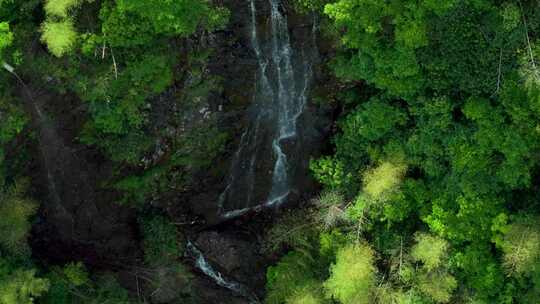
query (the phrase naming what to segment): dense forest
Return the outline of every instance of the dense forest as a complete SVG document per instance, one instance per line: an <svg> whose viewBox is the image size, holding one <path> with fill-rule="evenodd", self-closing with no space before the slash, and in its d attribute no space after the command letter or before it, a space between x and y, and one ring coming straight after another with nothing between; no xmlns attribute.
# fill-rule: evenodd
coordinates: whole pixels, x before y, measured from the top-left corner
<svg viewBox="0 0 540 304"><path fill-rule="evenodd" d="M0 304L256 303L279 304L325 304L540 303L540 179L540 0L19 0L0 0Z"/></svg>

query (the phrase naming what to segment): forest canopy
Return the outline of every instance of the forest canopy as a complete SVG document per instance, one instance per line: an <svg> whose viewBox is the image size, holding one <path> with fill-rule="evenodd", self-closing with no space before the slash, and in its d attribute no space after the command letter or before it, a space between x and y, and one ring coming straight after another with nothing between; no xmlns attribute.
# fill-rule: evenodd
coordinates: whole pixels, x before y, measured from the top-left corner
<svg viewBox="0 0 540 304"><path fill-rule="evenodd" d="M321 155L312 158L308 170L320 189L312 199L280 214L262 229L254 229L261 234L266 265L264 304L407 304L464 303L537 304L540 298L540 39L540 2L536 0L294 0L284 3L283 12L295 17L316 16L323 54L318 68L328 81L315 82L311 99L332 111L331 135ZM204 202L216 185L200 182L202 175L223 180L234 143L242 122L234 122L239 106L229 99L231 115L218 118L205 105L208 98L225 95L224 78L212 73L215 40L226 39L231 21L249 35L246 25L262 16L238 16L227 7L229 1L175 0L0 0L0 279L0 304L198 303L192 269L186 266L187 227L201 220L173 203L177 197L191 195ZM91 240L104 246L124 245L134 251L136 266L127 270L122 259L108 265L97 263L102 256L81 245L71 252L88 254L88 260L44 261L35 249L46 247L36 236L56 237L44 227L49 212L67 222L72 230L89 223L74 221L68 214L78 207L90 214L103 214L117 226L126 219L137 243L132 247L115 233L111 240ZM43 160L61 158L77 151L94 162L84 167L96 175L87 179L99 189L73 207L66 207L52 194L43 191L72 178L81 194L89 186L59 167L42 165ZM230 57L248 44L247 39L220 43ZM43 153L43 137L53 146L70 137L70 146ZM49 98L46 116L33 98ZM84 156L60 160L71 166ZM137 276L134 285L119 274ZM63 119L54 132L45 128ZM72 242L92 229L70 236ZM257 60L242 58L243 65ZM244 75L225 75L243 80Z"/></svg>
<svg viewBox="0 0 540 304"><path fill-rule="evenodd" d="M314 279L320 284L317 292L327 295L317 303L493 303L536 303L540 297L539 266L536 232L540 226L538 219L539 118L538 113L540 78L539 59L540 3L535 1L391 1L342 0L338 1L295 1L305 11L315 11L327 18L325 25L338 47L337 56L328 59L330 67L349 90L331 96L343 109L333 141L333 153L311 161L311 170L330 195L324 193L313 205L319 215L309 217L321 228L314 232L326 240L326 234L345 235L346 241L341 238L307 246L310 258L319 248L334 247L335 259L318 259L317 268L325 260L329 272ZM376 251L369 262L372 266L356 267L354 263L362 263L366 250ZM351 248L364 248L366 244L372 248L353 253ZM313 285L313 276L303 279ZM355 258L345 259L345 251ZM354 298L356 293L365 298Z"/></svg>

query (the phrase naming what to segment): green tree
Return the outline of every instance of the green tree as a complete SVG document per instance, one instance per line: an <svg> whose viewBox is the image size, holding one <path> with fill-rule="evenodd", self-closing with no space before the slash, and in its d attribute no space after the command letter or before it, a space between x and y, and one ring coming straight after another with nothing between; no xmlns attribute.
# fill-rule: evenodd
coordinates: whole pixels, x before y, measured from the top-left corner
<svg viewBox="0 0 540 304"><path fill-rule="evenodd" d="M409 97L421 90L425 81L416 54L416 50L428 45L427 23L431 15L441 15L453 7L457 1L421 1L415 4L405 1L384 2L367 0L356 1L352 0L342 0L331 4L327 4L324 11L333 20L336 27L340 29L345 29L345 34L340 38L346 48L357 50L350 55L346 55L337 61L337 72L339 76L355 79L363 79L395 95Z"/></svg>
<svg viewBox="0 0 540 304"><path fill-rule="evenodd" d="M48 276L50 283L50 287L47 293L40 298L40 303L53 304L69 304L73 303L90 304L101 304L105 303L124 304L134 303L130 301L128 291L121 286L112 274L106 273L98 275L91 275L82 262L72 262L60 267L56 266L51 268Z"/></svg>
<svg viewBox="0 0 540 304"><path fill-rule="evenodd" d="M436 273L428 272L418 272L417 277L418 282L417 285L419 290L423 293L427 295L434 301L437 303L448 303L452 296L453 292L457 286L457 282L455 278L450 274L446 272L434 272Z"/></svg>
<svg viewBox="0 0 540 304"><path fill-rule="evenodd" d="M10 30L10 28L9 23L5 22L0 22L0 61L4 61L4 50L13 44L13 34Z"/></svg>
<svg viewBox="0 0 540 304"><path fill-rule="evenodd" d="M87 270L82 262L73 263L73 262L65 265L63 269L63 274L71 284L77 287L87 284L89 281L89 276Z"/></svg>
<svg viewBox="0 0 540 304"><path fill-rule="evenodd" d="M312 283L301 288L295 291L292 296L288 298L285 302L287 304L322 304L328 302L324 298L322 291L322 284Z"/></svg>
<svg viewBox="0 0 540 304"><path fill-rule="evenodd" d="M226 21L228 17L228 11L221 9L212 8L207 1L199 0L183 0L179 1L161 0L152 0L148 1L138 0L121 0L117 3L119 11L133 13L137 14L147 20L153 25L155 32L171 35L172 34L183 36L187 36L195 32L199 25L206 29L211 30L223 25Z"/></svg>
<svg viewBox="0 0 540 304"><path fill-rule="evenodd" d="M291 303L297 303L301 299L306 299L317 302L318 300L317 294L320 290L320 285L318 282L318 266L314 264L315 260L301 251L289 251L276 265L268 267L266 276L267 282L266 286L267 294L265 299L265 303L270 304Z"/></svg>
<svg viewBox="0 0 540 304"><path fill-rule="evenodd" d="M26 254L30 252L27 244L27 237L31 227L31 223L30 218L36 213L38 205L32 200L27 197L26 193L28 185L27 181L22 180L0 193L0 216L2 220L0 223L0 228L2 232L0 235L0 248L1 248L12 254Z"/></svg>
<svg viewBox="0 0 540 304"><path fill-rule="evenodd" d="M372 200L383 200L400 185L406 170L406 166L402 164L396 164L389 162L382 162L380 165L364 173L363 180L363 192L369 196Z"/></svg>
<svg viewBox="0 0 540 304"><path fill-rule="evenodd" d="M416 243L411 250L411 255L414 260L422 262L427 271L432 271L439 267L443 266L443 264L446 260L448 252L449 246L447 241L438 237L422 233L420 233L415 236Z"/></svg>
<svg viewBox="0 0 540 304"><path fill-rule="evenodd" d="M508 274L518 276L534 273L536 271L540 271L540 269L537 269L540 259L540 221L535 218L531 219L526 219L513 223L509 225L500 244L504 253L503 260L503 265Z"/></svg>
<svg viewBox="0 0 540 304"><path fill-rule="evenodd" d="M62 21L55 21L49 20L44 23L42 27L42 41L46 43L49 49L54 56L60 57L70 52L75 47L75 43L78 35L71 20L67 19Z"/></svg>
<svg viewBox="0 0 540 304"><path fill-rule="evenodd" d="M25 269L16 267L0 256L0 304L33 304L34 300L46 292L49 287L49 282L45 279L36 277L36 269Z"/></svg>
<svg viewBox="0 0 540 304"><path fill-rule="evenodd" d="M143 245L145 256L145 262L151 265L158 265L167 264L177 259L182 254L182 250L180 244L180 236L175 225L166 218L162 216L154 216L149 218L143 219L141 226L143 238Z"/></svg>
<svg viewBox="0 0 540 304"><path fill-rule="evenodd" d="M55 16L59 17L64 18L68 17L69 10L74 7L80 4L82 0L47 0L44 7L46 13L51 16Z"/></svg>
<svg viewBox="0 0 540 304"><path fill-rule="evenodd" d="M419 291L428 296L434 301L438 303L446 303L450 301L453 293L457 286L457 281L448 271L448 267L447 260L449 248L449 243L442 238L422 233L418 233L415 238L417 243L411 249L411 259L416 262L421 262L421 267L416 271L413 279Z"/></svg>
<svg viewBox="0 0 540 304"><path fill-rule="evenodd" d="M375 285L375 281L376 269L374 265L375 260L374 251L366 244L360 243L356 244L348 245L337 252L336 261L330 268L330 276L324 284L326 295L330 298L338 299L342 304L355 304L370 303L372 289Z"/></svg>

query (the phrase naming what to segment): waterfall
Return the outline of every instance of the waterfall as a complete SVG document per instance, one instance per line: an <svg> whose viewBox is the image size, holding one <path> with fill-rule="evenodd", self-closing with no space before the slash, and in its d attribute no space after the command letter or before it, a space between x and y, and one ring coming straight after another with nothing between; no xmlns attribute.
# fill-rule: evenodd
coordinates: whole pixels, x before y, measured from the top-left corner
<svg viewBox="0 0 540 304"><path fill-rule="evenodd" d="M252 105L248 112L249 124L242 136L232 162L227 186L220 196L218 212L221 218L232 218L253 210L257 210L267 207L278 206L286 201L292 190L293 184L291 177L291 153L297 149L300 142L298 135L299 118L305 110L309 88L312 78L312 54L316 48L315 43L316 26L312 31L313 39L308 39L305 45L293 49L291 42L286 14L281 11L281 0L268 0L270 9L269 24L269 33L259 33L257 25L257 12L256 0L249 0L250 20L250 43L257 61L257 71ZM257 196L261 189L270 186L264 197ZM272 163L268 164L269 159Z"/></svg>

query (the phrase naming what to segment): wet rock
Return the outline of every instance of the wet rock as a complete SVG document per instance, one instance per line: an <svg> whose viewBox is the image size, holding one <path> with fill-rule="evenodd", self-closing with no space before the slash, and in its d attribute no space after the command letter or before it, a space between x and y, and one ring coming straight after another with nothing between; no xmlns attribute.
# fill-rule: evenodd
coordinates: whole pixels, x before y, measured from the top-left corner
<svg viewBox="0 0 540 304"><path fill-rule="evenodd" d="M232 295L230 291L222 288L209 288L209 286L213 286L214 283L208 279L203 277L198 277L191 280L192 290L192 297L193 295L192 303L197 304L251 304L249 300L244 298Z"/></svg>
<svg viewBox="0 0 540 304"><path fill-rule="evenodd" d="M208 261L219 271L230 278L247 286L254 291L259 290L264 286L265 278L265 264L262 256L258 255L259 250L257 242L254 242L253 237L248 235L243 235L238 232L224 232L210 231L199 234L195 242L197 247L201 250Z"/></svg>

